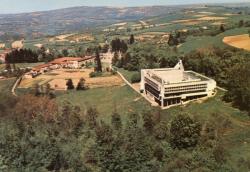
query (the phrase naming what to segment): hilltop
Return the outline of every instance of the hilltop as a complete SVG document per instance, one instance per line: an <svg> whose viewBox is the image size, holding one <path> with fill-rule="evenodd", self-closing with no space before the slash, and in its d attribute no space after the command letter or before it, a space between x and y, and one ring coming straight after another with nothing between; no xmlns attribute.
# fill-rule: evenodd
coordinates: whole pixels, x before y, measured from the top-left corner
<svg viewBox="0 0 250 172"><path fill-rule="evenodd" d="M0 15L0 36L3 38L8 36L6 35L16 35L29 36L37 37L45 35L50 35L68 32L85 30L89 28L109 24L115 23L123 21L136 20L144 18L156 16L169 13L177 10L182 7L172 6L174 7L161 6L139 7L126 7L122 8L114 7L91 7L83 6L81 7L75 7L63 9L47 11L39 12L26 13L16 14L4 14Z"/></svg>

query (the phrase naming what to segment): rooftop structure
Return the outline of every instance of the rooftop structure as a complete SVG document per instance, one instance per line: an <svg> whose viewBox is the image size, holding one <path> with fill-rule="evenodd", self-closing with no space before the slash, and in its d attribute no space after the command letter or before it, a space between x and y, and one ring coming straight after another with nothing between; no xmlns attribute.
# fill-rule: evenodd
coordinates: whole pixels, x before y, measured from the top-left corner
<svg viewBox="0 0 250 172"><path fill-rule="evenodd" d="M181 59L174 68L152 69L147 69L141 70L141 91L145 94L151 99L159 104L162 108L166 108L177 105L183 104L189 101L205 97L210 97L215 94L216 82L212 79L192 71L185 71Z"/></svg>
<svg viewBox="0 0 250 172"><path fill-rule="evenodd" d="M40 71L41 69L48 68L53 66L54 69L56 64L58 66L55 68L63 67L76 68L80 68L82 64L83 64L87 61L92 59L95 57L89 56L84 56L86 57L81 58L83 57L66 57L58 58L46 64L39 65L34 67L32 70L35 71Z"/></svg>

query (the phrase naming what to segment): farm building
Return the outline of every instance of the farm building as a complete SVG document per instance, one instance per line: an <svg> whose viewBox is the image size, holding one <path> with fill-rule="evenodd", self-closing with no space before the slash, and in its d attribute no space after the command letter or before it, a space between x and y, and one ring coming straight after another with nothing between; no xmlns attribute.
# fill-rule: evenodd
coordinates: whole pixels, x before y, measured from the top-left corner
<svg viewBox="0 0 250 172"><path fill-rule="evenodd" d="M147 97L156 102L163 108L169 108L169 107L187 103L187 102L201 98L213 96L215 94L216 82L212 79L192 71L185 71L181 59L178 64L174 68L152 69L147 69L141 70L141 84L140 88L142 93L146 94Z"/></svg>
<svg viewBox="0 0 250 172"><path fill-rule="evenodd" d="M82 58L80 57L66 57L58 58L46 64L39 65L34 67L31 72L30 72L25 75L25 78L31 78L43 73L47 72L51 70L62 68L78 69L85 65L89 62L93 62L94 61L94 57L90 56L86 56Z"/></svg>
<svg viewBox="0 0 250 172"><path fill-rule="evenodd" d="M7 49L1 52L0 53L0 62L5 63L5 59L7 54L11 52L11 50L9 49Z"/></svg>

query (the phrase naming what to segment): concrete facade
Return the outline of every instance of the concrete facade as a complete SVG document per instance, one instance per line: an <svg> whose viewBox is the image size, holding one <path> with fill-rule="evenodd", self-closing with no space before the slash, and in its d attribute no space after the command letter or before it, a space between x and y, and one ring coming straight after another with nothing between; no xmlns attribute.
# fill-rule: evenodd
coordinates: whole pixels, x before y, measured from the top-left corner
<svg viewBox="0 0 250 172"><path fill-rule="evenodd" d="M152 100L156 102L163 108L167 108L178 105L184 104L192 100L196 100L201 98L210 97L215 95L216 83L214 80L202 75L192 71L185 71L181 59L178 64L174 68L152 69L145 69L141 70L141 76L140 91Z"/></svg>

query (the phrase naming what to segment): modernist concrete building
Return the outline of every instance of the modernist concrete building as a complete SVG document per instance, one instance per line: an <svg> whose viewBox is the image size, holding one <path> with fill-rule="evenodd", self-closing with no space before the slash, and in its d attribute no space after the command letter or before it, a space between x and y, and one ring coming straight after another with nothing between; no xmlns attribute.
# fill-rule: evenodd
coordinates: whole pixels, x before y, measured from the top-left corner
<svg viewBox="0 0 250 172"><path fill-rule="evenodd" d="M181 59L178 64L173 68L151 69L147 69L141 70L141 85L140 87L141 93L146 94L147 97L156 102L163 108L167 108L172 106L184 104L192 100L206 97L210 97L215 94L216 82L212 79L192 71L185 71Z"/></svg>

